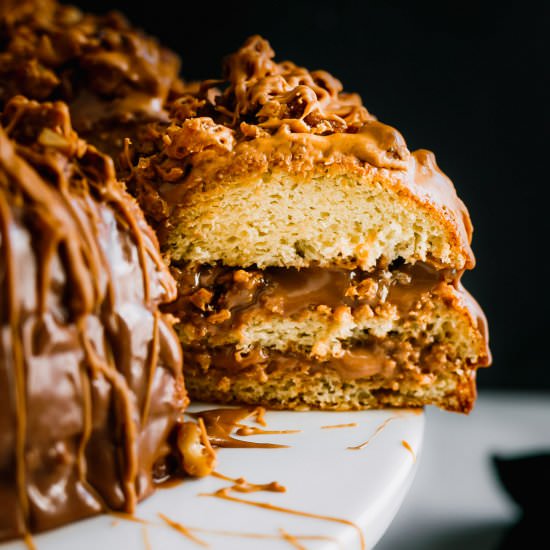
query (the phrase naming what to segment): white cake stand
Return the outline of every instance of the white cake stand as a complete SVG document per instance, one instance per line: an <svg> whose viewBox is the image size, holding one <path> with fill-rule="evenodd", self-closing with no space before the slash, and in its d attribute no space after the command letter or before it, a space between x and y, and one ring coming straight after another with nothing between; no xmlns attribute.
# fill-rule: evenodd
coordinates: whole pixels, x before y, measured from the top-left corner
<svg viewBox="0 0 550 550"><path fill-rule="evenodd" d="M259 492L247 494L229 493L235 497L309 514L338 518L344 522L303 516L200 495L213 492L232 483L213 477L187 481L171 488L162 489L138 506L136 515L146 523L138 523L106 515L83 521L33 537L37 550L134 550L180 550L206 547L227 550L281 550L295 547L311 550L362 549L359 531L344 521L359 525L365 548L372 549L392 521L412 481L423 438L424 412L404 410L354 412L267 412L267 430L302 430L298 433L248 436L245 440L284 444L290 447L278 449L223 449L219 450L217 471L229 477L244 477L252 483L278 482L287 488L285 493ZM159 517L159 513L187 528L203 545L170 527ZM21 550L27 548L22 541L0 544L0 550ZM361 451L348 449L367 441ZM194 405L191 410L202 410L212 406ZM353 426L326 428L322 427L347 424Z"/></svg>

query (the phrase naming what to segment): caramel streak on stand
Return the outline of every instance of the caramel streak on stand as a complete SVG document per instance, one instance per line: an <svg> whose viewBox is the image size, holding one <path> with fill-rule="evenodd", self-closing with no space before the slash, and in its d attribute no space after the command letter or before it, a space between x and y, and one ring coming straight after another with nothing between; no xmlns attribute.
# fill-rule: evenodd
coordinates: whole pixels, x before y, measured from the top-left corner
<svg viewBox="0 0 550 550"><path fill-rule="evenodd" d="M190 529L190 531L213 535L244 538L256 539L281 540L282 536L280 535L274 535L258 533L244 532L235 531L217 530L204 529L202 528L194 527ZM338 540L334 537L319 535L297 535L295 538L302 541L321 541L332 542L338 545Z"/></svg>
<svg viewBox="0 0 550 550"><path fill-rule="evenodd" d="M416 454L409 443L405 440L402 440L401 443L404 448L409 451L412 456L413 460L413 462L416 462Z"/></svg>
<svg viewBox="0 0 550 550"><path fill-rule="evenodd" d="M275 535L260 533L222 530L210 529L198 527L185 526L179 522L173 520L164 514L157 513L164 523L160 524L136 517L130 514L118 513L109 513L123 520L142 524L142 528L145 550L152 550L149 534L147 527L152 526L168 527L174 530L198 544L204 547L209 547L209 544L195 536L194 533L199 533L218 536L256 539L287 540L281 535ZM338 540L334 537L322 535L296 535L293 539L307 541L322 541L333 542L338 544ZM260 488L252 490L261 490L281 492L280 489L287 490L275 482L268 484L255 486ZM226 480L238 482L243 478L232 478L214 472L213 476ZM29 534L27 543L30 550L37 550L32 541L32 539ZM278 489L268 488L273 485L280 487Z"/></svg>
<svg viewBox="0 0 550 550"><path fill-rule="evenodd" d="M281 528L280 530L281 536L283 539L291 544L291 546L298 550L307 550L305 546L301 545L296 537L287 532L283 529Z"/></svg>
<svg viewBox="0 0 550 550"><path fill-rule="evenodd" d="M232 496L228 492L232 489L229 487L223 488L213 493L203 493L198 496L216 497L221 499L244 504L251 506L283 513L338 523L352 527L358 533L361 550L366 550L364 536L360 527L352 521L341 518L306 512L289 508L280 507L269 503L250 501L245 499Z"/></svg>
<svg viewBox="0 0 550 550"><path fill-rule="evenodd" d="M354 423L343 424L329 425L321 426L321 429L328 429L343 428L347 428L356 427L359 425L358 424L354 422Z"/></svg>
<svg viewBox="0 0 550 550"><path fill-rule="evenodd" d="M367 446L391 421L399 417L397 416L393 416L388 418L378 426L373 434L364 442L356 446L346 447L350 450L360 450Z"/></svg>
<svg viewBox="0 0 550 550"><path fill-rule="evenodd" d="M260 428L237 424L238 428L235 433L240 436L261 435L271 435L290 434L301 433L302 430L264 430Z"/></svg>
<svg viewBox="0 0 550 550"><path fill-rule="evenodd" d="M34 542L34 540L30 533L26 533L24 536L24 542L28 549L29 550L38 550Z"/></svg>
<svg viewBox="0 0 550 550"><path fill-rule="evenodd" d="M185 527L188 531L218 536L243 538L271 540L286 540L280 535L275 535L259 533L234 531L222 530L216 530L197 527ZM309 541L320 541L333 542L338 545L338 540L335 538L330 536L316 535L298 535L294 537L296 540ZM174 525L178 522L173 521ZM179 529L176 530L180 533Z"/></svg>
<svg viewBox="0 0 550 550"><path fill-rule="evenodd" d="M142 525L142 533L145 550L152 550L152 546L150 540L148 530L146 525Z"/></svg>
<svg viewBox="0 0 550 550"><path fill-rule="evenodd" d="M245 478L241 477L237 478L232 478L214 471L211 475L220 479L233 482L235 484L228 488L228 489L236 492L247 493L262 491L275 492L286 492L286 487L275 481L263 484L256 484L248 482Z"/></svg>
<svg viewBox="0 0 550 550"><path fill-rule="evenodd" d="M173 520L169 518L165 515L159 512L158 515L167 525L180 533L187 538L199 545L205 547L209 547L208 543L197 537L192 533L190 529L180 523Z"/></svg>
<svg viewBox="0 0 550 550"><path fill-rule="evenodd" d="M255 419L256 423L264 427L268 426L267 425L265 418L266 409L263 407L257 407L255 411L256 418Z"/></svg>
<svg viewBox="0 0 550 550"><path fill-rule="evenodd" d="M265 425L265 419L264 417L265 411L262 407L257 408L220 408L201 411L194 413L188 413L191 417L203 420L209 439L211 444L218 447L235 448L287 448L287 445L253 442L240 440L232 437L232 433L237 429L242 429L246 428L252 430L256 428L249 428L240 424L245 419L255 416L258 423ZM253 433L242 433L239 435L253 435ZM293 433L290 431L282 431L277 433ZM274 432L253 432L256 433L276 433Z"/></svg>
<svg viewBox="0 0 550 550"><path fill-rule="evenodd" d="M140 518L132 514L123 512L113 511L108 511L109 515L113 516L118 520L122 520L140 524L145 525L149 523L147 520Z"/></svg>

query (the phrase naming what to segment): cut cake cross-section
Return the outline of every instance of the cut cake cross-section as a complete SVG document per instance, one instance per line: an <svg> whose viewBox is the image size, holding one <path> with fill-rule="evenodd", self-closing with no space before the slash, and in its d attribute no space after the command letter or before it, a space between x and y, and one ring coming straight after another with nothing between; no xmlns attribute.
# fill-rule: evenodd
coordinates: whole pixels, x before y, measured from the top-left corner
<svg viewBox="0 0 550 550"><path fill-rule="evenodd" d="M194 84L170 105L170 124L151 124L147 141L133 144L134 165L127 183L156 229L162 250L179 285L179 298L168 309L180 319L178 330L184 349L187 388L194 399L260 404L275 408L347 409L434 404L449 410L468 412L476 397L475 378L477 368L490 364L485 315L460 283L461 274L475 265L471 247L472 228L467 211L449 179L438 169L433 154L424 150L410 152L400 132L374 119L355 94L343 93L341 83L323 70L310 72L289 62L276 63L269 43L255 35L225 61L225 78Z"/></svg>

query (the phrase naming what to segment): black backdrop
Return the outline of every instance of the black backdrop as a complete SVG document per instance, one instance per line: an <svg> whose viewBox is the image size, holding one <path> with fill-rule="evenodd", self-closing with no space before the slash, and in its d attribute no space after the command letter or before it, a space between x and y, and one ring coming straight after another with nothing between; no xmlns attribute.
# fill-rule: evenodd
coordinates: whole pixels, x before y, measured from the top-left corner
<svg viewBox="0 0 550 550"><path fill-rule="evenodd" d="M395 126L404 134L410 149L427 148L435 151L440 167L449 175L469 209L475 228L473 245L478 267L463 278L466 286L476 297L488 315L494 366L481 371L478 378L482 387L550 388L550 366L545 345L550 342L546 311L549 307L546 245L550 214L542 192L548 183L548 140L544 130L546 107L542 81L548 60L543 56L543 12L521 3L511 7L464 0L438 3L334 0L330 2L268 1L227 1L219 5L211 0L175 1L72 0L84 9L100 12L115 8L181 55L183 75L187 80L219 76L221 57L237 49L249 34L261 34L270 40L279 60L290 59L311 69L324 68L342 80L347 90L360 92L368 109L382 121Z"/></svg>

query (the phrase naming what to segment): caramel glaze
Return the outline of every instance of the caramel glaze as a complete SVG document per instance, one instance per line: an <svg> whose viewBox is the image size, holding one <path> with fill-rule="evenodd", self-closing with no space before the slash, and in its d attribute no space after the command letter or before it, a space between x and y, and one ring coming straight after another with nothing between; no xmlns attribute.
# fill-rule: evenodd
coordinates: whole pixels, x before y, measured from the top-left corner
<svg viewBox="0 0 550 550"><path fill-rule="evenodd" d="M241 448L284 448L288 446L283 445L245 441L232 437L232 433L237 429L246 428L240 424L243 420L262 413L258 411L263 409L259 407L257 408L221 408L206 410L194 413L189 413L189 415L203 421L211 444L218 447ZM293 433L292 431L276 432L266 432L269 433ZM245 435L252 435L250 432Z"/></svg>
<svg viewBox="0 0 550 550"><path fill-rule="evenodd" d="M175 297L176 287L161 259L154 234L145 222L139 208L115 178L112 162L79 139L72 130L66 105L59 103L38 104L18 96L8 103L1 118L0 141L0 405L0 540L27 535L108 510L133 511L137 502L154 490L156 468L162 463L169 472L177 468L179 454L172 441L187 402L182 375L181 351L169 317L158 312L158 305Z"/></svg>
<svg viewBox="0 0 550 550"><path fill-rule="evenodd" d="M258 36L251 36L238 51L227 58L222 79L204 81L195 86L183 87L178 97L169 104L170 124L153 125L147 140L134 144L133 170L128 183L152 221L158 224L161 246L177 225L178 209L184 208L195 192L206 192L220 185L282 171L302 181L319 174L349 175L354 174L372 179L375 173L380 173L383 180L391 180L394 188L423 205L451 228L453 246L460 249L461 259L455 264L459 269L473 267L474 259L470 247L472 228L467 211L450 181L438 168L432 153L422 150L411 153L397 130L376 120L367 110L357 94L344 92L341 82L323 70L309 71L288 61L277 63L269 43Z"/></svg>
<svg viewBox="0 0 550 550"><path fill-rule="evenodd" d="M159 45L155 39L132 27L120 13L113 12L103 15L83 13L74 6L62 5L53 0L7 0L0 5L0 43L4 45L0 54L0 107L14 95L21 94L37 100L62 99L68 103L75 128L95 145L104 147L103 151L113 154L121 150L124 137L137 135L139 125L147 121L166 119L164 103L171 92L181 84L177 81L180 61L175 54Z"/></svg>

